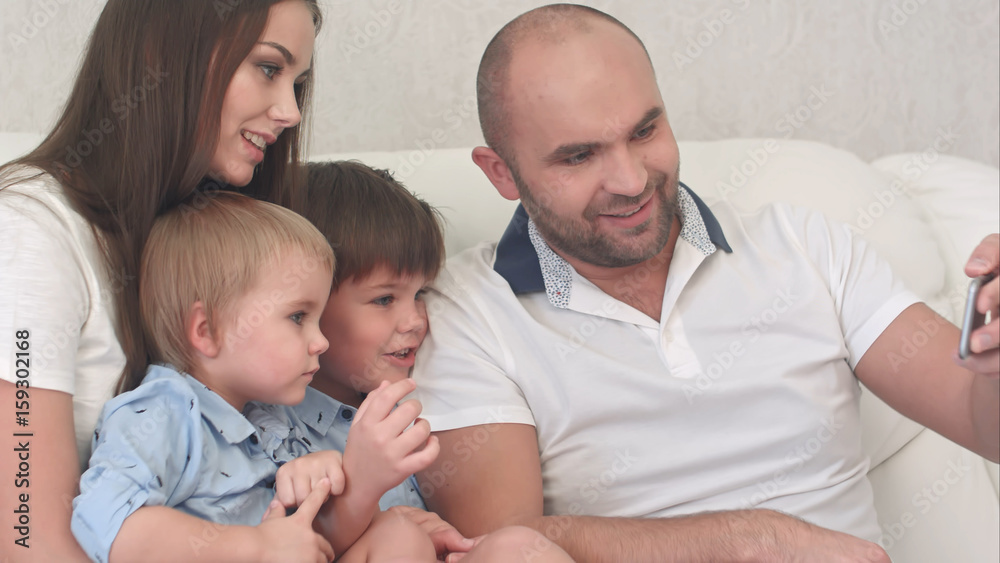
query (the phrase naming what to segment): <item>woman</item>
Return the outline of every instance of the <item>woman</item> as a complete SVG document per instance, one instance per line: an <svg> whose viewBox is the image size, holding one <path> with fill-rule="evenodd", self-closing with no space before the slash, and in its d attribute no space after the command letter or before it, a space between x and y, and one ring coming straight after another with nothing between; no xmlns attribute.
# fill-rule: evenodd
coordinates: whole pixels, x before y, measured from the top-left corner
<svg viewBox="0 0 1000 563"><path fill-rule="evenodd" d="M117 391L136 388L149 360L139 321L137 274L140 255L155 216L200 189L208 198L215 189L231 189L297 209L300 205L294 176L304 135L297 128L307 101L314 40L321 21L316 0L109 0L95 26L79 75L62 116L42 144L27 155L0 168L0 382L0 497L4 506L16 507L0 516L0 551L12 561L66 561L87 560L70 533L69 520L81 467L87 464L95 421L104 402ZM146 507L128 520L154 527L159 518L188 518L172 510L158 512ZM114 546L112 558L131 560L152 556L147 546ZM200 538L205 523L190 519ZM211 556L210 546L199 556Z"/></svg>

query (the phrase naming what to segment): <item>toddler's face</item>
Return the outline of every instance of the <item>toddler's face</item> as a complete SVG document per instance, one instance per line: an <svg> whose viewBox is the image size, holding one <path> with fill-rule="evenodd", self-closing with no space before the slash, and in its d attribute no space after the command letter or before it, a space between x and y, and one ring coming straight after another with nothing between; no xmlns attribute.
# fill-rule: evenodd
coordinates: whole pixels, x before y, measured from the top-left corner
<svg viewBox="0 0 1000 563"><path fill-rule="evenodd" d="M320 331L319 322L330 291L332 276L329 268L312 258L307 258L298 252L290 252L262 275L255 287L235 304L236 316L225 321L220 336L220 354L212 368L212 388L237 408L252 400L276 404L294 405L302 401L306 388L319 368L319 356L328 348L328 341Z"/></svg>
<svg viewBox="0 0 1000 563"><path fill-rule="evenodd" d="M356 406L361 403L358 394L373 391L383 379L392 382L408 377L415 360L416 353L426 334L428 326L426 312L422 298L423 289L428 280L421 276L397 276L387 268L379 267L363 280L348 279L331 295L320 322L323 333L329 339L330 348L320 359L321 367L314 386L344 403Z"/></svg>

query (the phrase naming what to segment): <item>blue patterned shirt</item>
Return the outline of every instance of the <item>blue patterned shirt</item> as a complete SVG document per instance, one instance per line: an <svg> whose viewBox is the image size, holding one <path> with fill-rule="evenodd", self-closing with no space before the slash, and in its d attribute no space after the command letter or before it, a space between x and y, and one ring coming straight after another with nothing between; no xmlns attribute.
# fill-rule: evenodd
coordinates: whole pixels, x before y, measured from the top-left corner
<svg viewBox="0 0 1000 563"><path fill-rule="evenodd" d="M193 377L163 366L150 366L142 383L137 389L117 396L105 404L94 435L93 450L88 469L81 478L79 496L74 499L71 526L77 540L91 560L106 562L111 545L126 518L143 505L168 506L210 521L223 524L258 525L273 496L273 483L278 464L263 451L253 425L221 397Z"/></svg>
<svg viewBox="0 0 1000 563"><path fill-rule="evenodd" d="M255 403L250 403L245 410L246 417L257 427L262 439L262 445L266 453L279 462L285 462L309 453L331 449L344 452L349 430L357 410L309 387L302 403L293 407ZM411 476L399 485L384 494L379 503L381 511L399 505L410 506L426 510L415 476Z"/></svg>

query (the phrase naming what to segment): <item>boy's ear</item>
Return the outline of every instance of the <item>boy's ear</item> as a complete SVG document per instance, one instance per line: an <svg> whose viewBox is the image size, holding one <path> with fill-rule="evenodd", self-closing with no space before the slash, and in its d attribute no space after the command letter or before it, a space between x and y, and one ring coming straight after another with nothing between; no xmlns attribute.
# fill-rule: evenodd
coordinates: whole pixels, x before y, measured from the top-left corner
<svg viewBox="0 0 1000 563"><path fill-rule="evenodd" d="M192 347L202 355L209 358L214 358L219 354L220 346L210 325L204 305L201 301L196 301L191 308L186 326L187 337Z"/></svg>
<svg viewBox="0 0 1000 563"><path fill-rule="evenodd" d="M472 154L473 161L485 174L497 190L500 195L506 199L514 201L520 198L519 193L508 166L500 156L493 150L487 147L480 146L473 149Z"/></svg>

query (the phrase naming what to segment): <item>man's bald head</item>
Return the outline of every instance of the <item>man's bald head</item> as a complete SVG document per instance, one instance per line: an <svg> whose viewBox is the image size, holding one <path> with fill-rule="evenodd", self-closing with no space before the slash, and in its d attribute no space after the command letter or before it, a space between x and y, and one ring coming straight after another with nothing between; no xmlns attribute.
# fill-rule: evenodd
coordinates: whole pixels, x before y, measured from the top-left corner
<svg viewBox="0 0 1000 563"><path fill-rule="evenodd" d="M595 24L610 23L628 33L643 49L649 61L649 57L641 40L626 26L614 17L593 8L572 4L553 4L532 10L519 16L504 26L488 44L480 63L477 79L477 98L480 123L486 143L509 165L513 165L513 153L508 145L509 135L509 123L507 91L510 64L519 46L531 42L560 43L573 34L585 34L593 32Z"/></svg>

